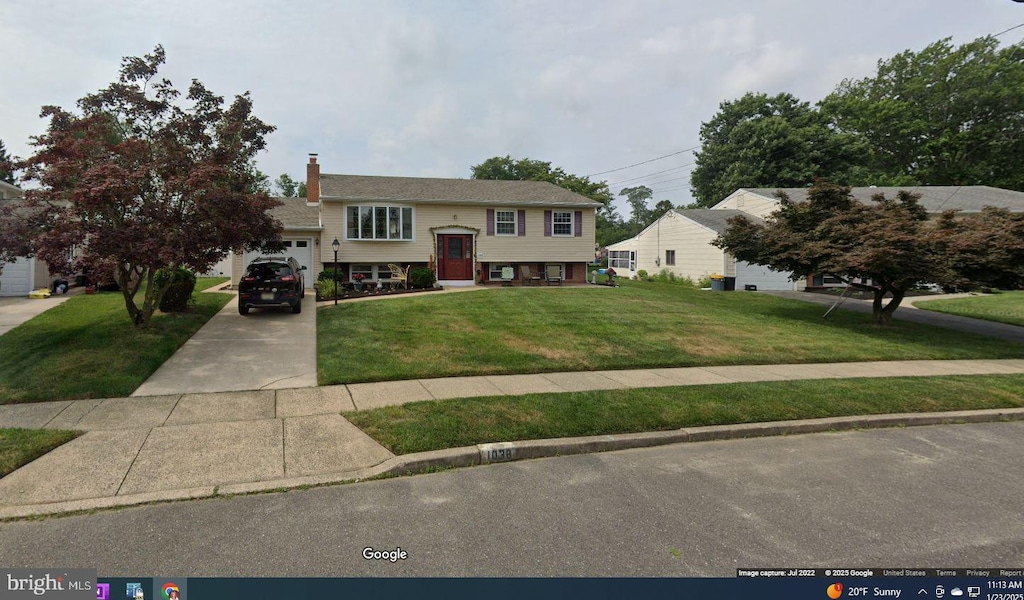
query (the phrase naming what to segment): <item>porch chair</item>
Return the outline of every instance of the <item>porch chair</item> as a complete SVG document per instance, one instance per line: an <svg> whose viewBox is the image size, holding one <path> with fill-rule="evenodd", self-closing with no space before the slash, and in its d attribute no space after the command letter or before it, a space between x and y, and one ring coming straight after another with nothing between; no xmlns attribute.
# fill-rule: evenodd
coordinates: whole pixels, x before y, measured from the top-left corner
<svg viewBox="0 0 1024 600"><path fill-rule="evenodd" d="M562 279L561 270L559 265L546 265L546 279L547 285L551 285L553 282L557 282L560 287L562 284Z"/></svg>
<svg viewBox="0 0 1024 600"><path fill-rule="evenodd" d="M539 274L533 273L528 266L524 265L520 265L520 271L521 277L523 284L528 285L532 285L536 282L539 282L542 278Z"/></svg>
<svg viewBox="0 0 1024 600"><path fill-rule="evenodd" d="M409 268L404 269L396 264L388 264L388 267L391 271L391 280L399 282L404 289L408 289L408 276Z"/></svg>

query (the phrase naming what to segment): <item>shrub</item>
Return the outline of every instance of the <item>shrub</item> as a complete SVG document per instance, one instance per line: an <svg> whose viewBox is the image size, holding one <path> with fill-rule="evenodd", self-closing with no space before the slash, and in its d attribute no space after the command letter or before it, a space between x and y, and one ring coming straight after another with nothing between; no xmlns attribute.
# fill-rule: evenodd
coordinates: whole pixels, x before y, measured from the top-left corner
<svg viewBox="0 0 1024 600"><path fill-rule="evenodd" d="M318 299L332 299L337 296L340 297L340 282L331 280L329 277L318 281L313 285Z"/></svg>
<svg viewBox="0 0 1024 600"><path fill-rule="evenodd" d="M696 284L697 287L702 288L711 288L711 278L709 274L705 274L699 278Z"/></svg>
<svg viewBox="0 0 1024 600"><path fill-rule="evenodd" d="M162 288L169 280L171 284L160 301L159 308L163 313L187 311L196 283L196 276L190 271L181 266L173 269L160 269L154 275L154 284Z"/></svg>
<svg viewBox="0 0 1024 600"><path fill-rule="evenodd" d="M637 271L636 276L639 280L646 280L648 277L648 273L646 270L640 269L642 270Z"/></svg>
<svg viewBox="0 0 1024 600"><path fill-rule="evenodd" d="M410 269L409 276L409 284L414 288L422 289L432 287L436 281L436 277L434 271L428 268L422 267Z"/></svg>
<svg viewBox="0 0 1024 600"><path fill-rule="evenodd" d="M330 268L326 268L317 276L317 281L345 281L345 271L342 269Z"/></svg>

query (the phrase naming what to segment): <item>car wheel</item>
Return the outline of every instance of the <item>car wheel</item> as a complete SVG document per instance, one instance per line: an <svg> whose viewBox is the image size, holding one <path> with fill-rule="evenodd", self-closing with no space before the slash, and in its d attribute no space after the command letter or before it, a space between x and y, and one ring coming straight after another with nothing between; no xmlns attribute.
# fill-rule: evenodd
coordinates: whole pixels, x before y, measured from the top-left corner
<svg viewBox="0 0 1024 600"><path fill-rule="evenodd" d="M292 311L295 315L301 313L301 298L300 300L296 302L294 306L292 307Z"/></svg>
<svg viewBox="0 0 1024 600"><path fill-rule="evenodd" d="M238 307L238 311L240 315L247 315L249 312L249 307L243 306L244 305L239 305Z"/></svg>

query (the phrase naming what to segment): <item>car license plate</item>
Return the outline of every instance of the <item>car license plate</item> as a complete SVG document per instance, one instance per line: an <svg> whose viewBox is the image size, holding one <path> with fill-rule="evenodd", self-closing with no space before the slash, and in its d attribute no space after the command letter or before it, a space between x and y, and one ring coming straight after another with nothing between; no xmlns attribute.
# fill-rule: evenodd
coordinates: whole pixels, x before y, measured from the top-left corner
<svg viewBox="0 0 1024 600"><path fill-rule="evenodd" d="M263 292L260 296L262 300L267 301L273 300L275 295L271 292Z"/></svg>

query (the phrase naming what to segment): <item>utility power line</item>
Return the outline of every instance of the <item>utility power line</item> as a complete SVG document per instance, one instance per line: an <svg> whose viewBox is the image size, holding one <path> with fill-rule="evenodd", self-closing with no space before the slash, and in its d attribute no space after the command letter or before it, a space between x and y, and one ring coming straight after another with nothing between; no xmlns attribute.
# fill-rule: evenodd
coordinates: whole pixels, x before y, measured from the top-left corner
<svg viewBox="0 0 1024 600"><path fill-rule="evenodd" d="M592 177L598 175L615 172L627 169L637 166L654 162L666 158L699 149L701 146L695 146L680 151L668 154L630 165L605 171L585 175L585 177Z"/></svg>

